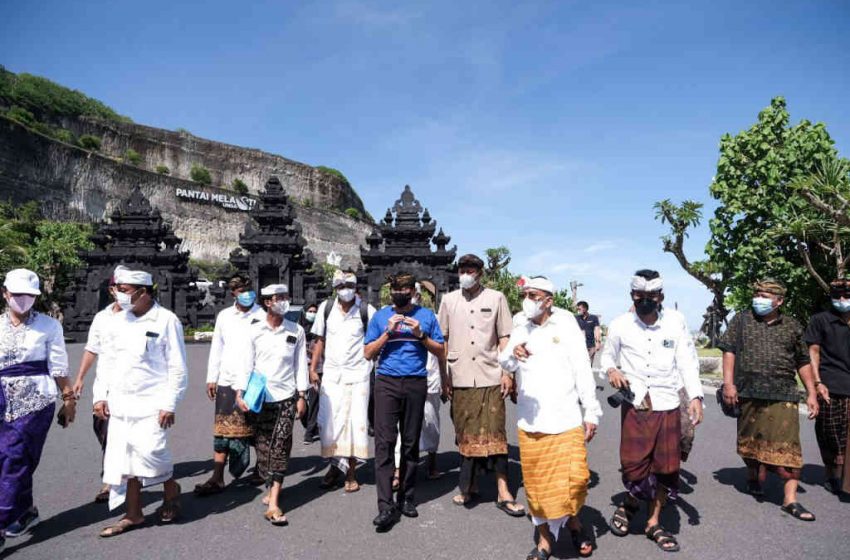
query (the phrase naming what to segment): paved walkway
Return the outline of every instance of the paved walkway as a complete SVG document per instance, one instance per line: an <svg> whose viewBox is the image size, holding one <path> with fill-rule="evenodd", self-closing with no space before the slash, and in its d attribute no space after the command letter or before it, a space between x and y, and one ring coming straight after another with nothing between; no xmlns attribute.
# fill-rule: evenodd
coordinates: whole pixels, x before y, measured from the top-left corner
<svg viewBox="0 0 850 560"><path fill-rule="evenodd" d="M263 520L260 489L237 484L221 495L199 500L190 494L193 485L206 479L212 467L211 442L212 406L203 394L208 345L189 345L190 376L189 393L179 410L170 442L184 494L184 521L172 526L151 526L106 541L96 537L100 528L120 515L91 501L99 487L100 453L90 425L90 384L80 404L79 422L67 430L53 426L36 479L35 495L43 521L32 535L8 542L6 557L25 559L173 558L191 560L212 558L301 559L522 559L531 548L532 528L528 520L510 518L494 507L494 484L483 484L483 501L468 510L451 504L459 460L447 407L442 408L443 433L438 464L449 473L437 482L421 478L418 494L420 517L404 520L388 534L375 534L371 524L377 508L371 463L360 472L363 489L357 494L325 493L317 488L324 469L317 444L302 446L300 424L296 430L294 452L283 496L291 526L275 529ZM683 491L678 506L666 508L662 522L679 536L683 551L670 558L707 560L741 558L755 559L846 558L850 507L822 490L823 474L813 434L813 423L802 419L805 461L800 501L819 516L815 523L802 523L780 512L781 487L775 479L768 485L766 500L760 503L736 489L742 485L746 471L735 453L734 421L723 417L714 403L710 401L705 425L699 428L694 452L683 473ZM622 559L666 556L641 534L645 516L635 520L635 534L622 539L612 535L606 524L622 491L618 469L619 414L602 401L605 413L598 437L590 445L589 459L593 477L588 502L581 516L585 524L594 528L599 546L593 558ZM520 479L515 429L509 429L512 486L516 489ZM144 492L149 516L161 500L161 486ZM555 558L577 557L566 536L556 548ZM81 345L71 345L69 351L74 372L81 354ZM513 407L509 404L509 419L513 422ZM600 400L611 391L599 391Z"/></svg>

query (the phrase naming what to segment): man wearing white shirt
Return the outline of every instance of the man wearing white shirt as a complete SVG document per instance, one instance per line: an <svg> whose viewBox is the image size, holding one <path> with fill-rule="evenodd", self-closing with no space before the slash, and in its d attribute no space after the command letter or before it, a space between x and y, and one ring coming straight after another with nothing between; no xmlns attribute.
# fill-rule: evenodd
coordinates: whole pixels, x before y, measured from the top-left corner
<svg viewBox="0 0 850 560"><path fill-rule="evenodd" d="M602 410L595 396L596 386L582 332L571 313L553 313L554 286L547 278L538 276L528 279L524 286L523 312L527 320L513 329L508 344L498 357L503 368L516 373L518 432L521 465L529 509L540 536L538 544L528 555L528 560L547 559L562 527L567 526L577 552L582 556L590 556L593 548L592 540L585 535L577 515L585 501L590 474L587 464L586 444L594 437ZM579 402L585 408L583 417Z"/></svg>
<svg viewBox="0 0 850 560"><path fill-rule="evenodd" d="M108 291L111 303L95 315L90 327L86 344L73 388L75 395L79 397L84 386L84 380L93 363L97 360L94 385L108 383L107 378L115 367L113 363L114 358L111 353L114 348L113 339L117 330L112 325L114 320L121 319L122 309L114 300L115 296L115 278L117 273L127 268L122 265L118 265L109 281ZM102 448L102 453L105 453L108 433L108 420L104 420L93 414L93 430ZM109 485L104 484L93 500L97 503L104 503L108 501L110 489Z"/></svg>
<svg viewBox="0 0 850 560"><path fill-rule="evenodd" d="M660 525L659 516L668 494L675 499L678 490L681 428L679 390L684 386L689 398L688 413L695 426L701 422L703 411L703 393L699 377L699 365L693 340L684 323L677 315L667 318L659 306L663 300L663 281L657 271L639 270L631 280L631 297L635 310L619 316L611 322L601 359L602 369L607 372L610 384L617 390L630 390L633 395L622 403L621 439L620 454L623 481L629 495L617 509L610 524L612 532L619 537L628 534L630 521L640 504L639 500L649 502L649 511L646 533L663 551L678 551L678 541Z"/></svg>
<svg viewBox="0 0 850 560"><path fill-rule="evenodd" d="M204 483L196 485L194 492L201 497L223 492L225 464L229 461L229 470L234 478L240 477L247 467L250 459L249 438L253 437L253 430L247 421L244 412L236 406L234 385L241 380L244 373L241 369L245 362L250 348L249 338L250 326L265 320L267 314L256 302L256 293L250 289L250 280L237 275L230 280L228 286L234 299L234 305L222 310L217 316L208 360L207 385L207 397L215 402L214 430L214 469L211 478Z"/></svg>
<svg viewBox="0 0 850 560"><path fill-rule="evenodd" d="M289 293L286 284L272 284L261 289L262 306L267 310L266 320L251 326L249 351L242 369L243 374L237 386L237 405L246 413L249 409L242 397L248 385L250 372L255 371L266 377L264 400L259 414L253 417L257 457L257 470L268 486L266 520L277 526L288 525L288 520L279 505L279 495L291 452L294 419L302 417L306 410L305 396L308 386L308 371L306 349L306 336L302 326L284 318L289 308Z"/></svg>
<svg viewBox="0 0 850 560"><path fill-rule="evenodd" d="M322 482L322 488L333 488L341 473L346 472L345 491L350 493L360 490L355 474L358 461L364 462L369 456L368 439L368 408L372 362L364 357L363 342L368 321L375 314L375 309L356 295L356 277L353 273L336 270L332 281L337 296L322 303L318 308L311 332L317 337L311 363L310 384L320 387L318 420L323 458L332 458L332 463ZM319 376L317 367L323 362L323 376Z"/></svg>
<svg viewBox="0 0 850 560"><path fill-rule="evenodd" d="M159 522L172 523L179 515L180 488L173 476L172 456L168 447L166 430L174 425L176 405L184 397L188 376L182 326L178 318L154 301L152 275L143 271L122 270L116 276L116 300L123 310L122 320L114 322L115 334L113 341L114 370L104 384L95 384L94 413L103 419L109 418L110 424L104 463L104 482L110 485L109 509L114 509L126 501L126 515L99 534L103 537L112 537L144 524L141 499L141 487L164 482L164 502L157 510Z"/></svg>

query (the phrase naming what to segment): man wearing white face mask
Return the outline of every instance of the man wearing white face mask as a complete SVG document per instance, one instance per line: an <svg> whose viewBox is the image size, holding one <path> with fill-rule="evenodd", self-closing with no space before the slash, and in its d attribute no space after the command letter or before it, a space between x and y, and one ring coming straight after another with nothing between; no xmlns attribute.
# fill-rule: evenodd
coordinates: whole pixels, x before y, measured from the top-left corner
<svg viewBox="0 0 850 560"><path fill-rule="evenodd" d="M364 357L364 337L368 323L376 310L356 295L356 277L353 272L336 270L332 281L337 296L320 304L311 332L317 337L311 362L310 383L320 387L318 420L323 457L330 458L332 463L322 482L322 488L335 488L342 473L346 474L345 491L351 493L360 489L355 472L358 461L363 462L369 457L368 438L368 411L370 376L372 362ZM323 369L322 377L317 370L321 362Z"/></svg>
<svg viewBox="0 0 850 560"><path fill-rule="evenodd" d="M154 298L152 275L145 271L121 270L116 275L116 301L125 312L111 325L117 330L111 342L114 370L104 383L95 384L94 413L102 419L109 419L109 433L105 455L103 482L110 485L109 508L113 509L126 502L126 513L117 523L102 530L100 537L112 537L142 526L144 522L140 488L160 483L164 484L164 501L155 513L161 523L171 523L180 516L180 487L174 478L172 456L168 445L167 430L174 425L176 406L185 394L188 376L182 326L176 315L160 306Z"/></svg>
<svg viewBox="0 0 850 560"><path fill-rule="evenodd" d="M285 318L290 305L288 287L284 284L271 284L261 290L262 305L267 309L266 319L252 326L250 333L250 344L242 370L243 374L237 385L236 403L246 413L249 409L242 397L248 385L250 373L255 371L266 376L264 402L259 413L253 417L257 456L257 469L260 476L265 479L269 492L264 501L268 503L264 518L276 527L289 524L280 506L279 498L291 451L294 420L301 418L306 411L305 397L308 386L308 371L306 351L306 337L303 327Z"/></svg>
<svg viewBox="0 0 850 560"><path fill-rule="evenodd" d="M256 292L252 289L250 279L235 275L227 285L234 299L234 305L219 312L216 318L208 361L206 394L215 404L213 436L214 467L212 476L206 482L196 485L194 491L196 495L205 496L216 494L224 490L224 466L229 462L229 471L234 478L239 478L248 466L250 455L249 440L253 435L253 431L242 411L235 406L235 383L241 379L241 368L247 358L243 355L249 351L248 334L252 325L265 320L265 312L256 302Z"/></svg>
<svg viewBox="0 0 850 560"><path fill-rule="evenodd" d="M33 505L33 475L39 462L49 429L52 423L58 385L64 404L59 418L64 428L74 420L76 397L67 378L68 366L62 328L58 321L32 309L37 296L41 293L39 279L33 271L15 268L6 274L3 286L3 295L7 308L0 318L0 552L7 537L17 537L27 532L39 522L39 512Z"/></svg>
<svg viewBox="0 0 850 560"><path fill-rule="evenodd" d="M495 471L497 483L497 507L510 516L523 517L526 510L516 502L508 486L508 464L505 409L504 399L509 396L513 388L513 375L500 367L497 354L506 346L512 327L512 319L505 296L500 292L482 286L483 260L469 253L458 260L461 289L448 293L443 297L438 314L441 328L447 343L447 367L442 368L446 373L446 392L452 398L451 414L456 434L456 440L462 459L459 480L459 494L453 497L453 504L460 506L468 504L478 493L478 477L484 470Z"/></svg>

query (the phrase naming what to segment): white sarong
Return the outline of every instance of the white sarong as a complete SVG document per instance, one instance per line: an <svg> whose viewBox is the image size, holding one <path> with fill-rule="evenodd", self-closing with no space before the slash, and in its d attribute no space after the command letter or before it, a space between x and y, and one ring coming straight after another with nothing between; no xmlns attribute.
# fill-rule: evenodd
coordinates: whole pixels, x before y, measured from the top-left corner
<svg viewBox="0 0 850 560"><path fill-rule="evenodd" d="M355 457L364 462L369 457L368 418L369 380L356 383L343 384L324 381L320 387L318 422L320 428L321 450L322 457L344 459ZM347 461L340 461L341 468L347 468Z"/></svg>
<svg viewBox="0 0 850 560"><path fill-rule="evenodd" d="M173 464L171 452L168 448L166 430L159 425L158 415L136 418L111 415L109 421L109 434L104 459L103 483L110 485L109 510L114 509L124 503L126 496L127 479L136 477L144 487L168 481L173 475Z"/></svg>

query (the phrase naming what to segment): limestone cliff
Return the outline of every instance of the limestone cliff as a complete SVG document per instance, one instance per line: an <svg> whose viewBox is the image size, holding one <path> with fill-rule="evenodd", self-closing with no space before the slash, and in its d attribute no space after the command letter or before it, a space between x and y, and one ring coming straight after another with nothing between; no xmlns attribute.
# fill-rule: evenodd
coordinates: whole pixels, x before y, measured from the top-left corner
<svg viewBox="0 0 850 560"><path fill-rule="evenodd" d="M196 258L223 259L236 247L247 218L247 213L207 203L177 197L177 191L203 190L228 196L235 195L231 190L203 186L187 179L192 164L201 164L210 170L214 185L229 185L236 177L246 182L250 195L255 195L271 175L277 175L296 204L297 215L310 249L321 259L331 250L342 256L344 266L355 266L359 259L359 248L371 228L371 223L346 216L340 210L353 208L366 215L360 198L345 181L306 165L260 151L214 142L183 133L173 132L130 123L98 121L86 118L64 119L63 125L78 135L91 134L102 138L101 153L88 151L33 131L8 118L0 117L0 198L20 202L39 200L46 216L59 220L104 220L119 201L128 195L133 186L139 185L143 192L172 224L176 233ZM129 149L135 150L142 158L138 166L123 162L119 156ZM156 165L167 165L171 175L157 174Z"/></svg>

